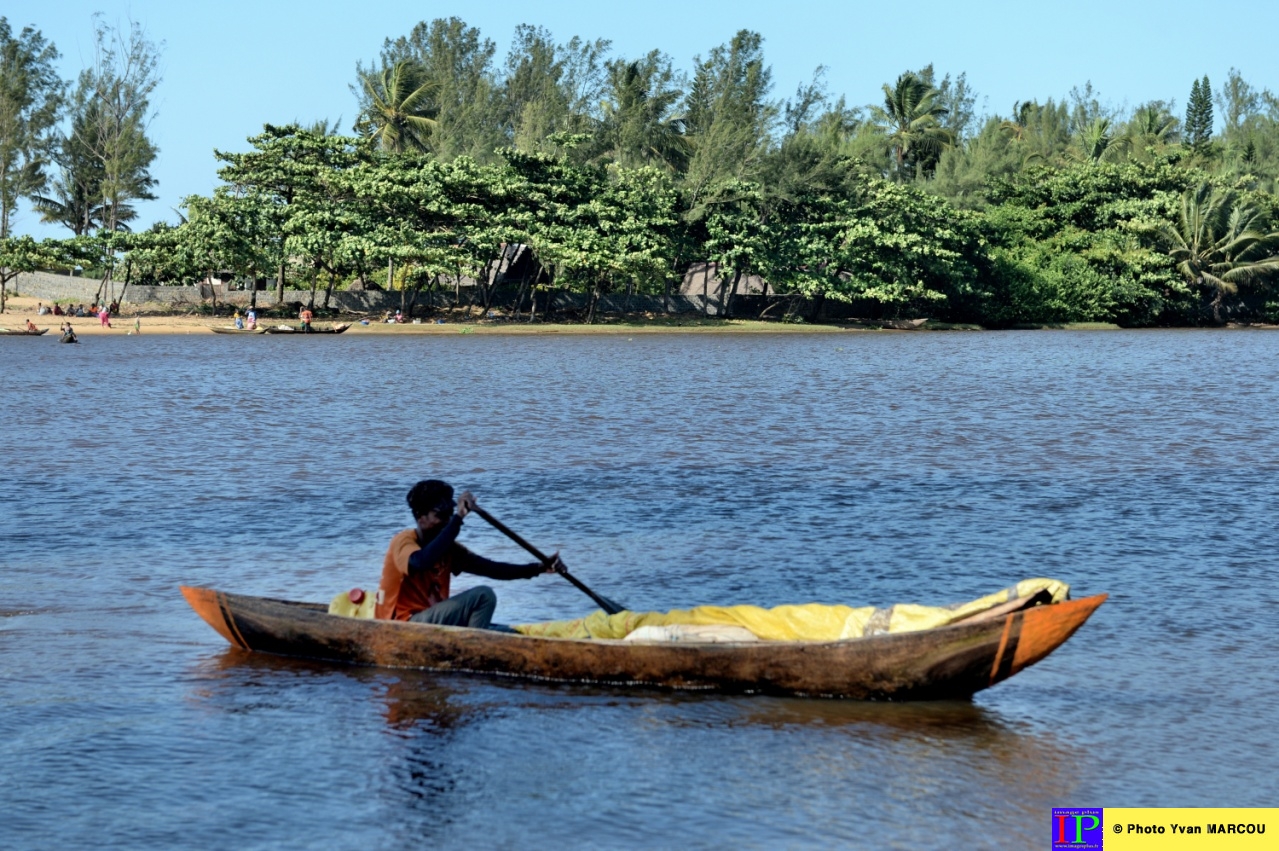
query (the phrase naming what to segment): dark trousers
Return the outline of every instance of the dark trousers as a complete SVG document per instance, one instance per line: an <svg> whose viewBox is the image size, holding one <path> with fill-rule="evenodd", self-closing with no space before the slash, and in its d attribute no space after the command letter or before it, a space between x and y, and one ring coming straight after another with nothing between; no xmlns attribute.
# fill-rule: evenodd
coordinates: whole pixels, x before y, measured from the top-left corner
<svg viewBox="0 0 1279 851"><path fill-rule="evenodd" d="M416 613L409 619L414 622L485 629L489 629L496 606L496 596L493 590L486 586L477 586L443 601L423 611Z"/></svg>

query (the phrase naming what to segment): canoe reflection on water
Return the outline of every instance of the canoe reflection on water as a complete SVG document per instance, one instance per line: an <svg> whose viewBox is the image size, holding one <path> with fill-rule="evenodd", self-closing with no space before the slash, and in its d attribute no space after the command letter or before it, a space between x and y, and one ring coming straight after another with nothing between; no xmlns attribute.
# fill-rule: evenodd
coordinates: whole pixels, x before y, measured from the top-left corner
<svg viewBox="0 0 1279 851"><path fill-rule="evenodd" d="M306 780L313 787L361 799L351 806L396 817L367 838L374 844L403 844L404 838L450 840L467 831L490 831L497 845L518 845L521 825L538 824L546 846L579 842L607 812L612 844L641 847L652 837L653 812L697 813L698 828L738 843L810 835L812 813L821 811L828 835L850 837L877 824L904 847L927 847L932 823L918 819L919 806L965 820L964 813L1001 811L1007 847L1029 847L1045 809L1079 789L1082 763L1055 731L1022 722L969 701L874 703L518 681L455 674L342 666L230 649L210 658L196 676L201 713L234 713L237 734L278 742L266 764L254 741L255 764L289 782L295 766L326 766ZM760 812L772 820L761 835Z"/></svg>
<svg viewBox="0 0 1279 851"><path fill-rule="evenodd" d="M466 674L335 666L321 661L267 655L231 648L218 654L205 669L205 677L216 681L199 692L202 701L242 695L249 687L261 706L262 688L282 695L305 684L313 687L331 684L348 694L346 686L357 685L356 695L372 695L377 714L390 729L437 731L456 729L493 715L606 712L656 720L670 729L751 728L760 730L797 731L807 728L836 731L861 738L914 739L939 750L957 744L977 748L994 761L1027 759L1061 765L1072 762L1071 748L1050 732L1007 721L998 712L964 699L894 703L670 691L666 689L561 683L535 683L497 679L478 680ZM280 707L294 702L282 700Z"/></svg>

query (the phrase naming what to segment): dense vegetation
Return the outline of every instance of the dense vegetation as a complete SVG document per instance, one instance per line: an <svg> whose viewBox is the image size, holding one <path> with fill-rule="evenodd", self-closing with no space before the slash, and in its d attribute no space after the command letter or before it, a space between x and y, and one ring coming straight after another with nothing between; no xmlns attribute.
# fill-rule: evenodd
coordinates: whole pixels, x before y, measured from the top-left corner
<svg viewBox="0 0 1279 851"><path fill-rule="evenodd" d="M558 287L595 295L611 292L669 293L692 261L714 261L734 292L745 275L759 275L797 311L843 300L867 317L922 316L991 326L1100 320L1134 326L1279 320L1279 198L1279 98L1232 73L1216 90L1206 76L1192 81L1183 119L1171 101L1155 101L1121 114L1087 85L1059 100L1016 102L1008 115L979 116L964 74L939 78L931 65L884 83L883 103L859 108L827 94L821 69L789 99L776 100L761 36L745 30L696 61L687 76L658 50L637 58L613 57L606 41L555 42L546 30L522 25L502 63L492 42L456 18L419 24L407 36L387 40L376 63L357 68L352 88L360 111L349 136L330 126L267 125L243 153L216 152L222 184L211 196L186 198L183 223L133 231L133 201L151 196L147 99L156 82L155 47L136 28L125 34L98 25L98 58L71 89L52 74L53 48L30 28L16 37L0 17L0 263L7 277L22 269L79 262L137 282L187 283L219 270L330 291L358 280L412 290L467 275L485 289L507 245L528 245L536 262L525 286ZM14 205L22 196L75 236L41 243L7 233Z"/></svg>

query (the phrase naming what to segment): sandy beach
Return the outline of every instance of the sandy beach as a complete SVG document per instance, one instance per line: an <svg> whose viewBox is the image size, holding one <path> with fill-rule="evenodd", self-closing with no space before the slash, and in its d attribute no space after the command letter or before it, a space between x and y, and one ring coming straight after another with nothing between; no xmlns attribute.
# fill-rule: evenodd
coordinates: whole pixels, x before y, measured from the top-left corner
<svg viewBox="0 0 1279 851"><path fill-rule="evenodd" d="M608 315L592 325L577 323L552 323L482 319L451 318L442 323L424 319L419 323L391 324L368 319L345 317L335 320L317 320L316 327L349 322L348 334L406 335L474 333L485 334L626 334L685 332L706 333L839 333L849 330L869 330L836 325L797 324L734 319L725 320L695 316L656 316L650 319ZM9 296L4 314L0 315L0 328L19 330L30 320L39 328L48 328L55 337L60 324L70 320L78 336L145 334L211 334L214 327L234 327L232 318L175 314L161 315L126 304L120 314L110 317L111 327L102 326L97 317L70 317L38 314L39 299L23 296ZM260 326L270 327L285 324L297 326L298 322L269 317L258 321Z"/></svg>

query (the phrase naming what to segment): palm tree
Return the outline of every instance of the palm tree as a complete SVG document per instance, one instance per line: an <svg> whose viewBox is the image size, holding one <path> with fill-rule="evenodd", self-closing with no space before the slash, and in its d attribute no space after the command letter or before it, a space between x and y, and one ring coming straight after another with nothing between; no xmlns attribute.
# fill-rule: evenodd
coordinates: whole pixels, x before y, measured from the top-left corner
<svg viewBox="0 0 1279 851"><path fill-rule="evenodd" d="M1126 131L1139 151L1149 147L1160 148L1176 143L1178 134L1178 119L1173 116L1157 101L1138 108L1134 113Z"/></svg>
<svg viewBox="0 0 1279 851"><path fill-rule="evenodd" d="M925 165L930 160L935 161L941 150L954 142L953 135L940 125L939 119L949 111L938 102L939 92L914 73L906 72L901 75L893 86L884 83L883 89L885 97L883 107L871 106L872 116L886 134L896 160L898 177L905 177L908 158Z"/></svg>
<svg viewBox="0 0 1279 851"><path fill-rule="evenodd" d="M685 136L684 118L671 113L683 94L678 89L662 87L661 70L655 63L655 56L644 62L618 62L610 64L608 75L611 98L604 103L598 138L603 157L626 166L656 165L672 173L686 170L691 150L690 140Z"/></svg>
<svg viewBox="0 0 1279 851"><path fill-rule="evenodd" d="M378 72L370 71L361 80L365 105L355 128L357 132L375 139L382 150L393 153L428 150L428 140L438 125L436 119L430 116L434 87L420 64L412 60L400 60Z"/></svg>
<svg viewBox="0 0 1279 851"><path fill-rule="evenodd" d="M1115 138L1111 118L1097 117L1079 129L1077 136L1079 149L1075 156L1090 164L1095 165L1105 158L1122 150L1125 140Z"/></svg>
<svg viewBox="0 0 1279 851"><path fill-rule="evenodd" d="M1183 194L1178 220L1175 226L1166 224L1160 228L1160 237L1169 256L1176 262L1178 270L1191 284L1211 291L1214 295L1211 305L1215 322L1222 325L1221 306L1224 295L1236 292L1239 284L1249 283L1279 271L1279 232L1270 232L1264 211L1240 200L1237 191L1216 191L1207 181Z"/></svg>
<svg viewBox="0 0 1279 851"><path fill-rule="evenodd" d="M1037 105L1032 102L1026 102L1016 101L1013 106L1012 117L1000 123L999 129L1014 141L1021 142L1025 140L1029 130L1028 126L1033 117Z"/></svg>

